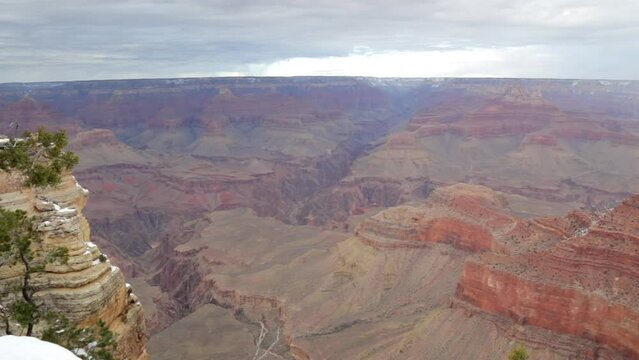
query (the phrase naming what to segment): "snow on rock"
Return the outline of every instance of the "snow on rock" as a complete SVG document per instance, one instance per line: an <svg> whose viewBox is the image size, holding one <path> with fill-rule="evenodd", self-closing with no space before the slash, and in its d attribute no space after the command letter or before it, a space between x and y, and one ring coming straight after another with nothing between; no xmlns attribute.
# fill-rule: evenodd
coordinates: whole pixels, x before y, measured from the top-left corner
<svg viewBox="0 0 639 360"><path fill-rule="evenodd" d="M52 201L49 201L45 199L39 199L35 205L36 209L43 211L54 211L55 215L65 217L73 216L77 214L77 210L73 208L63 208L58 204Z"/></svg>
<svg viewBox="0 0 639 360"><path fill-rule="evenodd" d="M57 210L57 215L65 216L66 215L75 215L76 211L75 209L71 208L62 208Z"/></svg>
<svg viewBox="0 0 639 360"><path fill-rule="evenodd" d="M33 337L25 336L18 336L9 335L0 337L0 356L2 359L21 360L81 360L68 350L58 345L41 340Z"/></svg>
<svg viewBox="0 0 639 360"><path fill-rule="evenodd" d="M79 184L74 176L72 176L73 180L75 181L75 185L84 195L88 195L89 194L89 190L83 187Z"/></svg>

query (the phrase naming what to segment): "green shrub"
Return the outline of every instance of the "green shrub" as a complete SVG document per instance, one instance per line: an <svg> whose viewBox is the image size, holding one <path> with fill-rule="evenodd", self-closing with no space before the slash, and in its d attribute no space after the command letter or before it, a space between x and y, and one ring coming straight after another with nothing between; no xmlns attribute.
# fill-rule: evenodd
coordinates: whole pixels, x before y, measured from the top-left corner
<svg viewBox="0 0 639 360"><path fill-rule="evenodd" d="M530 357L526 349L522 344L518 344L513 350L510 354L508 359L511 360L528 360Z"/></svg>

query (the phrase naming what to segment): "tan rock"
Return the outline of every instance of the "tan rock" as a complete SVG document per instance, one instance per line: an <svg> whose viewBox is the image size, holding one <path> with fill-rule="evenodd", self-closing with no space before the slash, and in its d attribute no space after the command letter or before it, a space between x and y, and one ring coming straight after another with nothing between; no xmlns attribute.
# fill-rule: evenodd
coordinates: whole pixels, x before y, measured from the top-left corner
<svg viewBox="0 0 639 360"><path fill-rule="evenodd" d="M106 322L111 330L117 333L119 342L118 351L120 356L125 359L138 360L147 359L146 344L147 338L142 307L136 296L125 283L122 272L104 257L96 245L90 242L90 227L81 212L86 203L88 191L80 186L72 175L65 176L61 184L51 187L32 189L21 186L22 180L17 174L0 173L0 207L14 210L19 208L37 217L37 228L42 237L42 242L33 245L36 253L41 249L45 253L58 247L64 247L68 249L69 258L67 264L48 264L43 272L33 274L31 283L36 290L34 297L71 319L87 326L93 325L100 319ZM6 288L20 279L24 269L16 264L6 264L0 267L0 288Z"/></svg>

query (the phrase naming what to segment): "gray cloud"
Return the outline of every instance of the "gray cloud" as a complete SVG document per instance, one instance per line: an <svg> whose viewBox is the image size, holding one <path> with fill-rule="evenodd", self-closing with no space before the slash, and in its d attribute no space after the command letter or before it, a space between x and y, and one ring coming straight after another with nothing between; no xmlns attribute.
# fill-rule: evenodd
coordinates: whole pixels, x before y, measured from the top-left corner
<svg viewBox="0 0 639 360"><path fill-rule="evenodd" d="M0 0L0 82L145 77L167 77L209 75L232 73L259 75L271 64L294 58L312 58L345 57L357 53L452 51L467 49L533 49L503 62L503 66L512 66L512 72L499 71L493 66L482 67L482 63L450 72L433 70L433 75L493 75L639 79L639 70L634 60L639 54L639 22L634 18L639 12L639 2L632 0L607 1L587 0L486 0L413 0L383 1L315 0L250 1L244 0L134 0L130 1L74 0ZM548 58L540 62L539 55Z"/></svg>

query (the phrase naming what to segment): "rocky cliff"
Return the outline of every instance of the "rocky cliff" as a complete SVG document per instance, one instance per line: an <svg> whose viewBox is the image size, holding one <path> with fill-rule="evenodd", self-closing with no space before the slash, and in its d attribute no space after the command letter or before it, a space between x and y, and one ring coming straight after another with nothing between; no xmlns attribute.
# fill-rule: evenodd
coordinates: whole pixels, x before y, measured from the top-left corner
<svg viewBox="0 0 639 360"><path fill-rule="evenodd" d="M118 337L118 355L127 360L143 360L148 358L146 347L147 338L143 310L141 305L118 267L112 265L108 259L91 240L89 225L82 212L87 200L88 191L80 186L73 176L66 175L60 185L43 188L26 188L22 186L23 180L19 175L0 172L0 207L11 210L20 209L37 218L37 230L42 234L42 242L34 245L46 250L61 247L67 248L69 257L67 264L47 264L44 271L32 274L31 283L34 289L34 299L59 312L83 326L93 325L101 318ZM16 279L21 278L23 268L4 265L0 267L0 286L12 286Z"/></svg>

